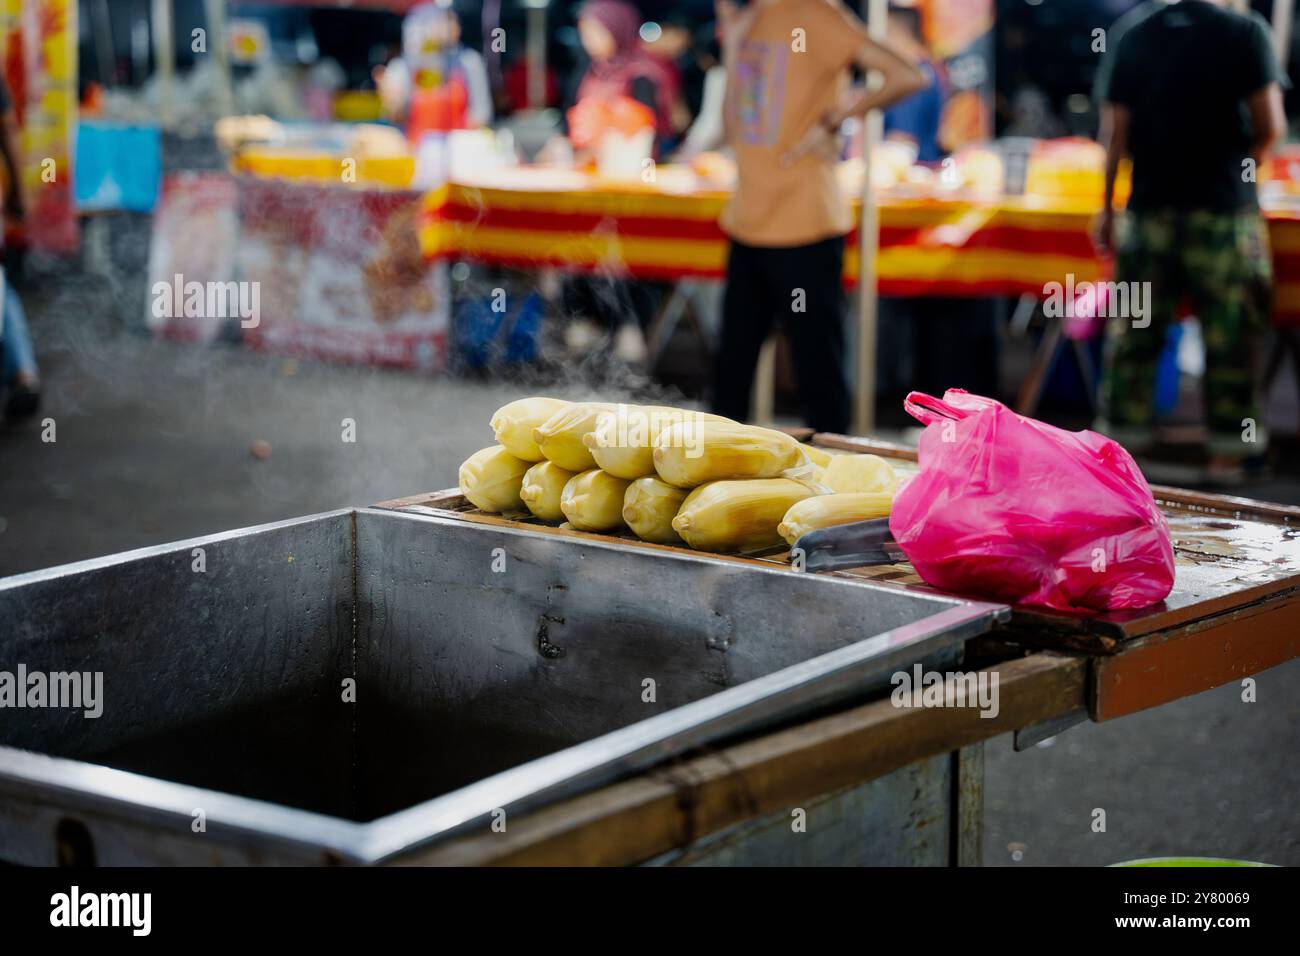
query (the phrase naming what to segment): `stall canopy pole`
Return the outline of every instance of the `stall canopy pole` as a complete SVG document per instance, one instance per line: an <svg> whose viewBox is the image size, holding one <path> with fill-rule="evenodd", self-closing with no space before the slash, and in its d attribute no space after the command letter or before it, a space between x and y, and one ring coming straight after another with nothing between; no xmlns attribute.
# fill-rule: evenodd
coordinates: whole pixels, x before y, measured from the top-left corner
<svg viewBox="0 0 1300 956"><path fill-rule="evenodd" d="M1291 33L1293 25L1294 0L1274 0L1272 25L1279 63L1285 72L1289 59Z"/></svg>
<svg viewBox="0 0 1300 956"><path fill-rule="evenodd" d="M159 102L159 119L164 128L170 127L173 122L175 55L171 0L152 0L152 28L155 56L155 68L158 78Z"/></svg>
<svg viewBox="0 0 1300 956"><path fill-rule="evenodd" d="M92 29L92 38L95 49L99 82L102 87L106 89L116 84L111 19L107 0L99 0L91 9Z"/></svg>
<svg viewBox="0 0 1300 956"><path fill-rule="evenodd" d="M857 329L853 433L860 435L870 434L874 428L874 404L876 380L877 326L876 264L879 218L872 187L871 166L876 148L882 139L883 117L879 110L873 110L864 118L863 135L864 176L862 190L858 249L859 255ZM887 15L887 0L862 0L870 34L878 41L884 41Z"/></svg>
<svg viewBox="0 0 1300 956"><path fill-rule="evenodd" d="M527 100L530 110L540 110L546 106L546 25L548 0L524 0L526 15L525 56L527 84Z"/></svg>
<svg viewBox="0 0 1300 956"><path fill-rule="evenodd" d="M218 107L222 116L232 115L234 107L227 37L226 18L226 0L205 0L205 11L208 35L207 40L208 55L211 57L216 76Z"/></svg>

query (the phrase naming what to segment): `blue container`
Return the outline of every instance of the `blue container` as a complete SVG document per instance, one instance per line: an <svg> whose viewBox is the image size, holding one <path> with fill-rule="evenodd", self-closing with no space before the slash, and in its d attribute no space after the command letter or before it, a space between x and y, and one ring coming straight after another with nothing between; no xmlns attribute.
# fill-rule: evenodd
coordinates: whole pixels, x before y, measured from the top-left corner
<svg viewBox="0 0 1300 956"><path fill-rule="evenodd" d="M84 121L78 125L73 175L74 197L78 210L84 212L121 211L152 212L158 200L162 176L161 136L159 127Z"/></svg>

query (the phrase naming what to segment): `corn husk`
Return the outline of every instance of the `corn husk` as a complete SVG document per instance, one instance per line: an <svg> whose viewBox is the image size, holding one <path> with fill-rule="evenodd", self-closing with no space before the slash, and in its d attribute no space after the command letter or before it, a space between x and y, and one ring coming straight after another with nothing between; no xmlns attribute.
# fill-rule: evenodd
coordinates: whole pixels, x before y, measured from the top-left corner
<svg viewBox="0 0 1300 956"><path fill-rule="evenodd" d="M783 478L714 481L698 487L687 496L671 525L690 547L700 550L719 552L756 550L781 544L778 525L792 505L815 494L806 484Z"/></svg>
<svg viewBox="0 0 1300 956"><path fill-rule="evenodd" d="M536 396L513 401L499 408L493 415L490 423L498 442L512 454L525 461L539 462L546 459L532 435L535 430L558 412L570 405L567 401L546 397Z"/></svg>
<svg viewBox="0 0 1300 956"><path fill-rule="evenodd" d="M830 462L834 456L822 449L815 446L804 443L801 448L810 461L820 469L824 469Z"/></svg>
<svg viewBox="0 0 1300 956"><path fill-rule="evenodd" d="M819 481L833 492L850 493L884 492L892 495L898 488L898 478L887 461L879 456L869 454L833 455L831 462L823 468Z"/></svg>
<svg viewBox="0 0 1300 956"><path fill-rule="evenodd" d="M564 516L574 529L595 532L612 531L623 527L622 509L628 481L614 477L598 469L591 469L575 476L567 482L562 493L560 504Z"/></svg>
<svg viewBox="0 0 1300 956"><path fill-rule="evenodd" d="M778 533L791 547L805 534L816 529L888 516L890 512L893 495L886 492L867 492L863 493L837 493L813 496L797 502L790 507L779 524Z"/></svg>
<svg viewBox="0 0 1300 956"><path fill-rule="evenodd" d="M564 517L560 504L563 491L568 481L574 477L574 473L564 469L550 461L542 461L532 465L524 475L520 492L520 496L524 504L533 515L545 521L556 522L562 521Z"/></svg>
<svg viewBox="0 0 1300 956"><path fill-rule="evenodd" d="M615 410L599 416L596 425L584 440L599 468L614 476L630 480L656 474L653 455L654 443L666 428L677 423L709 420L729 421L720 417L701 412L661 406L620 405Z"/></svg>
<svg viewBox="0 0 1300 956"><path fill-rule="evenodd" d="M686 490L669 485L657 477L649 476L634 480L628 487L624 497L623 520L640 540L664 544L679 543L683 540L671 525L688 493Z"/></svg>
<svg viewBox="0 0 1300 956"><path fill-rule="evenodd" d="M458 476L461 493L479 509L495 513L524 510L524 505L520 497L520 490L525 472L530 468L529 463L513 455L501 446L491 446L474 453L460 467Z"/></svg>
<svg viewBox="0 0 1300 956"><path fill-rule="evenodd" d="M694 488L710 481L778 477L788 470L801 466L813 469L799 442L788 435L775 430L727 421L706 420L682 422L666 428L656 441L653 457L657 474L662 480L677 487Z"/></svg>
<svg viewBox="0 0 1300 956"><path fill-rule="evenodd" d="M544 457L571 472L580 473L597 467L595 460L584 442L585 437L594 427L599 416L616 408L611 403L571 403L533 430L533 438Z"/></svg>

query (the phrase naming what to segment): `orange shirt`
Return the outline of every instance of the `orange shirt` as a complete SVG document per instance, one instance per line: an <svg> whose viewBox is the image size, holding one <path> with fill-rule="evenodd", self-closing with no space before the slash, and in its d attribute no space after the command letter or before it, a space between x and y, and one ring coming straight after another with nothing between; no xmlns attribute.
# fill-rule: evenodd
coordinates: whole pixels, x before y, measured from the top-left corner
<svg viewBox="0 0 1300 956"><path fill-rule="evenodd" d="M850 62L868 37L867 27L838 0L756 0L752 18L727 66L727 116L729 143L737 157L738 185L719 222L724 232L744 244L760 246L799 246L846 233L852 228L850 207L837 182L834 162L806 154L787 167L779 161L828 110L838 106L848 87Z"/></svg>

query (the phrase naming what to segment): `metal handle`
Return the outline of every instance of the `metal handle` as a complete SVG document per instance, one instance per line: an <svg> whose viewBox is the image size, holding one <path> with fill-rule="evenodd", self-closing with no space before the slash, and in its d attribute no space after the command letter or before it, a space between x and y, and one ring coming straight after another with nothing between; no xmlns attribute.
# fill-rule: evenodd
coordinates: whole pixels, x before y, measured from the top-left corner
<svg viewBox="0 0 1300 956"><path fill-rule="evenodd" d="M893 539L887 517L814 530L797 539L795 547L804 553L804 570L818 572L896 563L906 559Z"/></svg>

